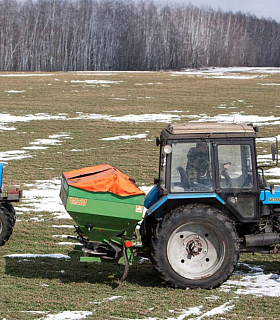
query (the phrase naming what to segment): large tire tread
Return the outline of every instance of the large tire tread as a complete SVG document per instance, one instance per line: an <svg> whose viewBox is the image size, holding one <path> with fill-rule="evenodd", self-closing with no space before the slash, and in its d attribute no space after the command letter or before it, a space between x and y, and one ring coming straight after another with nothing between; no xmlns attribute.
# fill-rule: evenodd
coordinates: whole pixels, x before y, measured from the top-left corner
<svg viewBox="0 0 280 320"><path fill-rule="evenodd" d="M3 246L9 239L12 234L13 230L14 222L13 216L10 212L5 206L1 205L0 206L0 246Z"/></svg>
<svg viewBox="0 0 280 320"><path fill-rule="evenodd" d="M10 203L12 202L4 202L6 203L2 203L2 206L6 208L8 211L13 221L13 226L15 225L16 221L16 212L12 204Z"/></svg>
<svg viewBox="0 0 280 320"><path fill-rule="evenodd" d="M197 288L212 289L218 287L228 279L235 270L239 257L239 239L235 228L231 220L220 211L217 209L206 205L198 204L191 204L189 205L181 206L169 212L158 225L157 228L156 233L152 240L151 251L154 266L160 275L162 279L172 287L179 288ZM167 243L166 236L166 231L172 229L174 222L182 219L182 216L188 216L186 215L195 216L204 216L216 219L225 226L230 238L232 239L233 246L232 263L227 269L225 273L219 274L219 277L213 280L195 280L189 281L182 277L173 270L174 274L170 273L170 268L168 261L162 258L162 252L166 249L163 243Z"/></svg>

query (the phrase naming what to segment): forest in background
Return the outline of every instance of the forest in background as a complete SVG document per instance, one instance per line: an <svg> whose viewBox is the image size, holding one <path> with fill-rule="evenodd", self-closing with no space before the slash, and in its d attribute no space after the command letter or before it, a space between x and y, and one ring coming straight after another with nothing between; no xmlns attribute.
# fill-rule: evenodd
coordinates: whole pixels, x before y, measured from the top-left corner
<svg viewBox="0 0 280 320"><path fill-rule="evenodd" d="M249 14L226 12L209 8L199 8L192 5L158 5L151 1L113 0L28 0L21 2L14 0L0 0L0 71L52 71L105 70L152 70L194 68L213 66L280 66L280 24L273 20L260 19Z"/></svg>

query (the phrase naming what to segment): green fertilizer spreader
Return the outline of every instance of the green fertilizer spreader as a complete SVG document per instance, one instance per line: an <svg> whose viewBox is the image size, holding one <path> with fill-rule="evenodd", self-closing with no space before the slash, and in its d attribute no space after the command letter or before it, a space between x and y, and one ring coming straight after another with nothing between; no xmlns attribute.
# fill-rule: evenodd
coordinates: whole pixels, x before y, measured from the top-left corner
<svg viewBox="0 0 280 320"><path fill-rule="evenodd" d="M85 254L80 260L88 262L93 261L114 260L120 263L124 263L126 267L123 275L122 280L126 277L128 270L128 266L132 263L135 252L132 247L131 241L135 232L136 225L142 218L144 207L144 192L138 188L133 180L116 169L108 165L99 165L101 166L90 167L63 173L60 195L61 199L66 210L76 223L76 232L79 236L70 238L77 240L81 243L80 247Z"/></svg>

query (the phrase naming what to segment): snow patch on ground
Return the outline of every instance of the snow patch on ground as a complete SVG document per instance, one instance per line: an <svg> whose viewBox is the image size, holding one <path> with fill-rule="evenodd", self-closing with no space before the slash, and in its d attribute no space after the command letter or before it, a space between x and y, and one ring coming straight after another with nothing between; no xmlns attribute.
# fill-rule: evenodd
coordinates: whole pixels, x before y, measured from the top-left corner
<svg viewBox="0 0 280 320"><path fill-rule="evenodd" d="M280 280L280 276L276 274L259 274L255 275L249 275L244 277L240 280L227 280L226 285L231 287L231 289L235 290L235 294L242 294L247 295L251 294L260 297L268 296L273 297L280 297L280 285L279 287ZM241 288L236 289L240 286Z"/></svg>
<svg viewBox="0 0 280 320"><path fill-rule="evenodd" d="M183 111L181 110L167 110L169 111L166 110L161 111L164 113L183 113ZM188 110L187 112L189 112Z"/></svg>
<svg viewBox="0 0 280 320"><path fill-rule="evenodd" d="M71 228L71 229L75 227L72 225L52 225L53 228Z"/></svg>
<svg viewBox="0 0 280 320"><path fill-rule="evenodd" d="M101 149L105 149L105 147L92 147L94 148L79 149L72 149L69 151L74 152L83 152L88 151Z"/></svg>
<svg viewBox="0 0 280 320"><path fill-rule="evenodd" d="M71 235L53 235L54 238L67 238Z"/></svg>
<svg viewBox="0 0 280 320"><path fill-rule="evenodd" d="M208 78L225 79L234 79L243 80L259 78L263 78L265 76L255 75L243 75L236 73L238 74L230 75L214 75L204 76L204 78Z"/></svg>
<svg viewBox="0 0 280 320"><path fill-rule="evenodd" d="M44 150L50 147L45 146L41 146L44 145L61 145L62 141L61 139L72 139L69 135L69 134L63 133L59 134L56 134L50 135L48 139L38 139L28 144L33 145L29 147L22 147L23 150L15 150L3 152L0 152L0 161L7 163L7 161L17 160L21 160L27 158L32 158L32 155L26 152L28 151L25 150Z"/></svg>
<svg viewBox="0 0 280 320"><path fill-rule="evenodd" d="M76 242L59 242L58 245L82 245L78 242L74 243Z"/></svg>
<svg viewBox="0 0 280 320"><path fill-rule="evenodd" d="M32 142L29 143L32 145L61 145L61 140L55 139L38 139Z"/></svg>
<svg viewBox="0 0 280 320"><path fill-rule="evenodd" d="M212 67L214 68L196 69L186 69L180 72L172 72L172 74L191 75L199 75L210 74L208 73L215 75L222 75L226 73L230 73L234 72L234 73L238 72L243 73L253 73L274 74L279 74L280 72L280 68L278 67L216 67L218 68Z"/></svg>
<svg viewBox="0 0 280 320"><path fill-rule="evenodd" d="M247 115L242 115L238 113L233 113L229 114L220 114L216 116L209 116L205 114L187 116L188 118L192 118L196 119L189 122L211 122L230 123L252 123L260 125L258 126L265 125L276 125L280 124L280 117L270 116Z"/></svg>
<svg viewBox="0 0 280 320"><path fill-rule="evenodd" d="M262 297L266 296L273 297L280 297L280 285L279 287L280 280L280 276L276 274L264 274L263 268L256 266L252 266L243 263L239 263L239 265L249 268L249 272L246 273L242 272L236 272L233 274L244 276L239 280L228 280L220 287L220 291L225 292L234 291L236 294L253 295L257 297Z"/></svg>
<svg viewBox="0 0 280 320"><path fill-rule="evenodd" d="M179 120L183 117L178 115L172 114L143 114L139 115L129 114L131 115L127 115L116 117L111 117L108 119L109 121L124 122L170 122L174 120Z"/></svg>
<svg viewBox="0 0 280 320"><path fill-rule="evenodd" d="M5 255L4 257L13 258L45 258L62 259L70 259L70 256L69 256L62 254L13 254L9 255Z"/></svg>
<svg viewBox="0 0 280 320"><path fill-rule="evenodd" d="M268 86L280 86L280 84L272 83L258 83L259 85Z"/></svg>
<svg viewBox="0 0 280 320"><path fill-rule="evenodd" d="M93 312L79 311L66 311L56 314L48 314L46 317L38 319L39 320L76 320L83 319L87 318L87 316L93 315Z"/></svg>
<svg viewBox="0 0 280 320"><path fill-rule="evenodd" d="M24 147L21 149L28 150L45 150L49 148L50 147L42 146L32 146L28 147Z"/></svg>
<svg viewBox="0 0 280 320"><path fill-rule="evenodd" d="M27 91L23 90L19 91L15 90L6 90L3 92L8 93L24 93Z"/></svg>
<svg viewBox="0 0 280 320"><path fill-rule="evenodd" d="M116 84L124 82L122 81L118 81L102 80L71 80L71 83L75 83L90 84Z"/></svg>
<svg viewBox="0 0 280 320"><path fill-rule="evenodd" d="M193 320L199 320L204 318L209 317L220 315L221 315L232 310L235 306L231 301L229 301L224 304L214 308L206 312L202 313L203 306L202 305L197 307L190 307L189 309L185 310L179 309L181 310L169 310L169 312L174 316L166 318L166 320L181 320L186 319L191 316L198 316L200 317L190 318L187 319ZM158 318L152 318L151 317L144 319L140 319L143 320L161 320ZM141 320L139 319L122 319L125 320Z"/></svg>
<svg viewBox="0 0 280 320"><path fill-rule="evenodd" d="M193 315L197 315L201 314L202 305L198 307L191 307L187 310L169 310L170 313L175 314L180 314L175 318L176 317L168 318L166 319L169 320L182 320L189 316ZM156 319L155 317L154 319Z"/></svg>
<svg viewBox="0 0 280 320"><path fill-rule="evenodd" d="M147 137L147 134L140 134L136 135L124 135L112 137L105 138L99 139L105 141L119 140L124 139L124 140L137 139L143 139Z"/></svg>
<svg viewBox="0 0 280 320"><path fill-rule="evenodd" d="M140 115L130 114L121 116L117 116L102 114L89 114L80 112L76 112L77 116L73 117L67 117L67 114L63 114L51 115L43 113L38 113L34 115L30 114L22 116L16 116L6 113L0 113L0 131L13 130L17 128L10 125L19 122L39 121L54 120L70 120L68 121L77 120L105 120L115 122L165 122L177 121L187 116L176 114L180 112L179 111L161 114L160 114L138 114Z"/></svg>
<svg viewBox="0 0 280 320"><path fill-rule="evenodd" d="M140 114L138 115L132 114L121 116L117 116L98 114L89 114L79 113L77 117L71 118L66 119L69 120L106 120L114 122L164 122L164 123L173 121L174 120L179 120L183 117L186 117L182 115L172 114Z"/></svg>
<svg viewBox="0 0 280 320"><path fill-rule="evenodd" d="M220 306L216 307L211 310L204 313L200 316L196 318L192 319L195 320L199 320L204 318L207 317L213 316L220 315L232 310L235 306L234 304L230 304L233 302L229 301L224 304Z"/></svg>
<svg viewBox="0 0 280 320"><path fill-rule="evenodd" d="M280 168L278 167L274 167L276 168L272 168L265 171L265 173L271 176L273 176L280 177Z"/></svg>
<svg viewBox="0 0 280 320"><path fill-rule="evenodd" d="M24 191L22 200L20 204L16 209L18 214L23 214L26 212L50 212L58 219L70 219L70 217L64 208L61 202L59 195L61 183L60 179L55 179L51 180L39 180L32 184L27 184L24 186L31 189L24 190L26 189L23 187Z"/></svg>
<svg viewBox="0 0 280 320"><path fill-rule="evenodd" d="M273 184L277 184L280 185L280 179L271 179L266 182Z"/></svg>
<svg viewBox="0 0 280 320"><path fill-rule="evenodd" d="M72 139L68 133L61 133L57 134L54 134L49 136L48 138L44 139L36 139L35 141L28 143L31 145L39 146L40 145L61 145L62 141L61 139ZM41 147L36 147L39 148L43 148Z"/></svg>
<svg viewBox="0 0 280 320"><path fill-rule="evenodd" d="M276 141L275 137L279 140L280 139L280 135L276 135L278 136L269 137L259 138L257 138L257 142L265 141L268 142L276 142Z"/></svg>
<svg viewBox="0 0 280 320"><path fill-rule="evenodd" d="M125 98L121 98L115 97L117 98L109 98L112 100L127 101L127 99Z"/></svg>
<svg viewBox="0 0 280 320"><path fill-rule="evenodd" d="M186 319L186 317L194 315L198 315L201 314L201 310L202 306L198 306L200 307L191 307L187 310L170 310L168 311L176 316L177 317L167 318L165 319L167 320L181 320ZM138 319L133 318L133 319L124 318L123 320L161 320L163 319L156 318L152 317L154 318L149 317L149 318L142 319L144 318L139 319L137 318ZM177 315L178 313L178 317Z"/></svg>
<svg viewBox="0 0 280 320"><path fill-rule="evenodd" d="M113 297L105 298L106 301L112 301L117 299L124 298L123 296L111 296Z"/></svg>
<svg viewBox="0 0 280 320"><path fill-rule="evenodd" d="M34 121L49 120L65 120L67 116L60 114L62 115L57 115L55 116L43 113L37 113L33 115L32 114L28 114L23 116L16 116L6 113L0 113L0 130L16 130L16 128L10 126L11 123L24 122Z"/></svg>
<svg viewBox="0 0 280 320"><path fill-rule="evenodd" d="M31 158L32 156L25 151L23 150L14 150L12 151L0 152L0 162L6 163L7 161L16 160L21 160L27 158Z"/></svg>
<svg viewBox="0 0 280 320"><path fill-rule="evenodd" d="M148 97L137 97L137 99L155 99L152 97L146 96ZM164 112L164 111L163 110L163 112Z"/></svg>

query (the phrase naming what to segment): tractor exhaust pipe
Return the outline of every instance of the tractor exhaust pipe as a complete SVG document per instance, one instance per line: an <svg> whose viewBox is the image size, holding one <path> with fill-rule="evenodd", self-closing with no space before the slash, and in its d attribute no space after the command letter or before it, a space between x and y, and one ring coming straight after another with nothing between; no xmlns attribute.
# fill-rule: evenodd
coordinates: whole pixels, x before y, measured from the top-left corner
<svg viewBox="0 0 280 320"><path fill-rule="evenodd" d="M270 232L272 233L265 233L254 235L245 235L245 246L248 247L257 247L273 245L278 244L280 243L280 234L278 233L274 233Z"/></svg>

